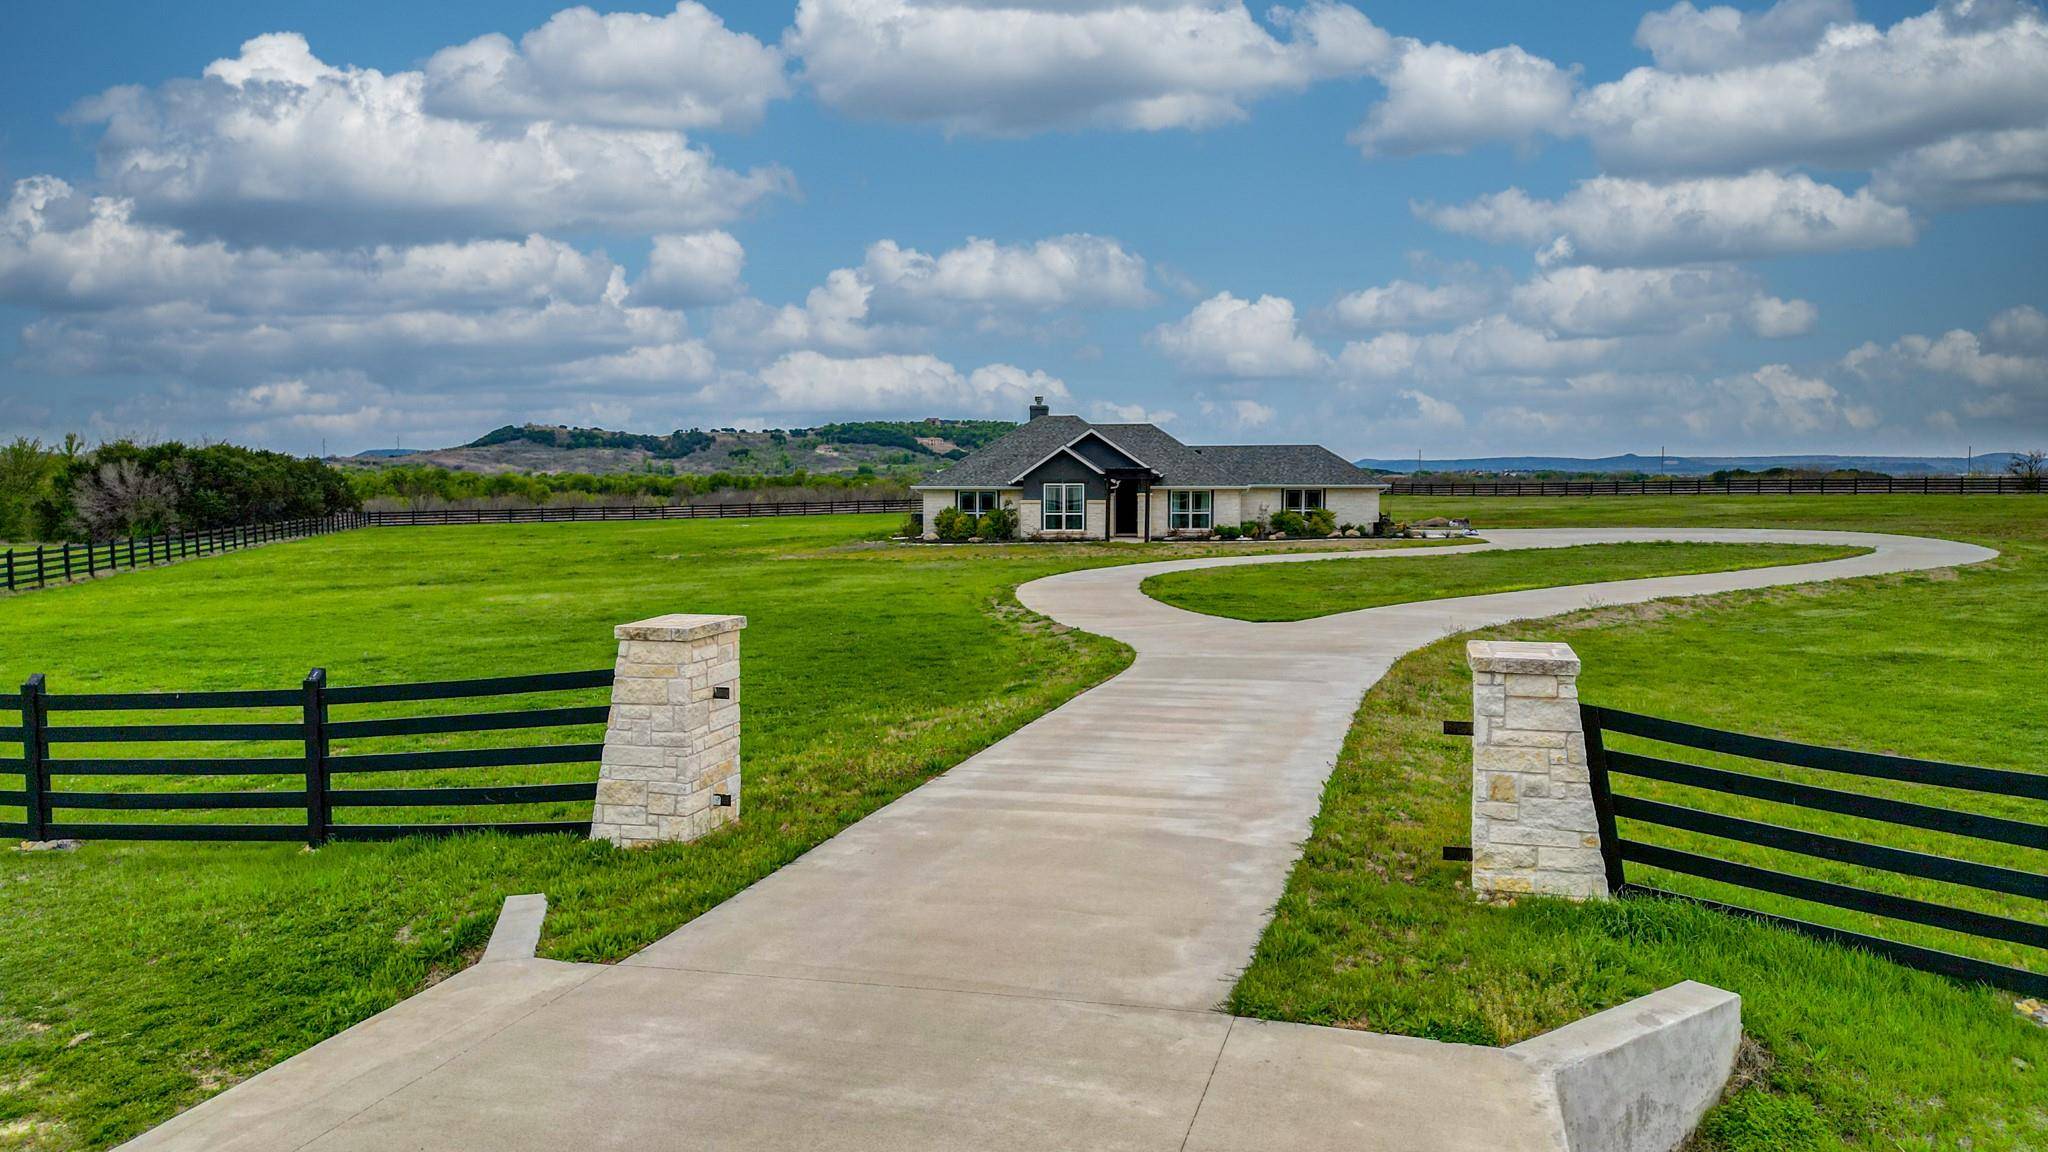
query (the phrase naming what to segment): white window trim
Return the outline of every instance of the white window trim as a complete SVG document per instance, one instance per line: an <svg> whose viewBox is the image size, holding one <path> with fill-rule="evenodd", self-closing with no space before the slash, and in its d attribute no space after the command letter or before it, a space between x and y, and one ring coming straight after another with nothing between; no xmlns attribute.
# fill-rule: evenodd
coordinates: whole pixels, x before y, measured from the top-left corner
<svg viewBox="0 0 2048 1152"><path fill-rule="evenodd" d="M1041 514L1041 526L1044 531L1086 531L1086 484L1071 482L1047 482L1042 487ZM1073 511L1065 510L1068 490L1076 491L1080 494ZM1059 499L1054 498L1054 489L1060 490ZM1076 518L1080 523L1068 526L1071 520ZM1055 526L1055 517L1059 523Z"/></svg>
<svg viewBox="0 0 2048 1152"><path fill-rule="evenodd" d="M1323 488L1282 488L1283 510L1305 514L1313 510L1322 510L1327 508L1327 491ZM1290 501L1296 493L1301 495L1301 501L1298 507ZM1315 504L1309 505L1308 497L1311 493L1315 495Z"/></svg>
<svg viewBox="0 0 2048 1152"><path fill-rule="evenodd" d="M1214 496L1210 490L1186 489L1171 490L1168 513L1169 531L1191 531L1208 530L1213 527Z"/></svg>
<svg viewBox="0 0 2048 1152"><path fill-rule="evenodd" d="M999 489L989 488L955 490L955 507L964 512L969 511L966 501L969 496L986 497L987 507L972 510L975 515L983 515L1002 506L1001 493ZM976 499L977 505L983 501Z"/></svg>

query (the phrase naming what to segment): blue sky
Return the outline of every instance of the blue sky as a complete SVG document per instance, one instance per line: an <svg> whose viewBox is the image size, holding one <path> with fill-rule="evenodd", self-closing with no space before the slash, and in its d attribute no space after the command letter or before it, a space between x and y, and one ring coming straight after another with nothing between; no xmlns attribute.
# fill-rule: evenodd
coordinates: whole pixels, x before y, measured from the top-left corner
<svg viewBox="0 0 2048 1152"><path fill-rule="evenodd" d="M0 367L1 434L226 438L300 451L457 442L503 422L536 419L635 428L803 424L859 416L1014 415L1034 392L1090 417L1158 419L1187 440L1322 441L1350 454L1864 451L1955 453L2048 444L2048 24L2030 4L1977 0L1937 7L1789 0L1765 7L1307 3L1279 10L1191 0L1115 5L1087 0L804 0L801 5L277 4L17 6L0 46Z"/></svg>

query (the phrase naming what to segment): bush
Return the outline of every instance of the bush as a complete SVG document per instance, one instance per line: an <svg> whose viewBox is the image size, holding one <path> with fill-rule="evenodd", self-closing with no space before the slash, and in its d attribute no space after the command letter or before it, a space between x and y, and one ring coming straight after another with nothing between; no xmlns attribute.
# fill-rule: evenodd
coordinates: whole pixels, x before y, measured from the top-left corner
<svg viewBox="0 0 2048 1152"><path fill-rule="evenodd" d="M933 519L933 529L940 540L950 542L963 542L976 535L978 528L977 518L955 507L950 507L940 511Z"/></svg>
<svg viewBox="0 0 2048 1152"><path fill-rule="evenodd" d="M1308 528L1307 523L1301 514L1291 511L1278 511L1271 514L1269 521L1271 529L1274 533L1283 533L1291 537L1299 537L1307 534Z"/></svg>
<svg viewBox="0 0 2048 1152"><path fill-rule="evenodd" d="M1302 517L1307 535L1326 537L1336 531L1335 515L1326 509L1315 509L1308 512Z"/></svg>
<svg viewBox="0 0 2048 1152"><path fill-rule="evenodd" d="M1224 540L1229 541L1240 539L1243 535L1242 529L1238 526L1225 524L1217 528L1216 532L1217 536Z"/></svg>
<svg viewBox="0 0 2048 1152"><path fill-rule="evenodd" d="M913 538L921 536L924 528L922 514L917 512L906 513L906 515L898 530L898 535Z"/></svg>
<svg viewBox="0 0 2048 1152"><path fill-rule="evenodd" d="M1241 536L1254 539L1262 539L1266 532L1265 526L1260 520L1245 520L1239 526L1239 531Z"/></svg>
<svg viewBox="0 0 2048 1152"><path fill-rule="evenodd" d="M62 469L65 453L56 447L46 447L41 441L17 436L12 442L0 447L0 541L20 542L38 535L34 519L34 510L39 500L47 498L51 481Z"/></svg>
<svg viewBox="0 0 2048 1152"><path fill-rule="evenodd" d="M219 443L195 448L176 442L145 445L115 440L88 452L64 456L34 508L40 532L48 539L100 539L151 534L172 527L193 531L322 516L360 507L345 475L320 461Z"/></svg>
<svg viewBox="0 0 2048 1152"><path fill-rule="evenodd" d="M986 539L1008 540L1015 537L1018 526L1018 513L1014 507L1003 506L997 508L981 516L977 534Z"/></svg>

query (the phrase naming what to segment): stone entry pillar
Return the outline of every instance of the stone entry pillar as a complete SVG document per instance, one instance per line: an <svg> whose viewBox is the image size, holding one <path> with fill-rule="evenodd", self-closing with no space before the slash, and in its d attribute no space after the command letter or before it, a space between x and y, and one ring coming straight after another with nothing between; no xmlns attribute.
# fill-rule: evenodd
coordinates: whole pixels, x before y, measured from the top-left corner
<svg viewBox="0 0 2048 1152"><path fill-rule="evenodd" d="M1472 887L1481 900L1497 900L1532 894L1584 899L1609 896L1592 793L1576 684L1582 665L1568 644L1472 640L1467 647L1473 683Z"/></svg>
<svg viewBox="0 0 2048 1152"><path fill-rule="evenodd" d="M740 796L739 632L747 625L743 616L672 614L619 626L614 631L620 645L590 835L623 846L693 840L738 818Z"/></svg>

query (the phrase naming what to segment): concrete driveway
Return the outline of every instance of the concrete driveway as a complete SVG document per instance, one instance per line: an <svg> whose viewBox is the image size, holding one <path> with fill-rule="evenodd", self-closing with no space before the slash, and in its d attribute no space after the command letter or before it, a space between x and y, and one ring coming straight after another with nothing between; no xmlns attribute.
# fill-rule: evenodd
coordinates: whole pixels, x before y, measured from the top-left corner
<svg viewBox="0 0 2048 1152"><path fill-rule="evenodd" d="M770 877L615 967L530 960L480 965L254 1078L132 1142L132 1149L451 1149L671 1148L888 1150L1559 1148L1553 1107L1524 1065L1501 1050L1228 1018L1215 1010L1249 957L1283 887L1361 695L1400 655L1451 633L1586 607L1973 563L1996 553L1948 541L1816 531L1532 530L1494 532L1475 546L1367 553L1375 562L1411 564L1469 551L1649 540L1860 544L1875 553L1821 564L1599 584L1391 606L1290 624L1253 624L1195 615L1149 600L1137 585L1154 572L1225 564L1328 561L1324 553L1143 564L1063 574L1023 586L1023 603L1057 620L1131 643L1134 666L884 808Z"/></svg>

